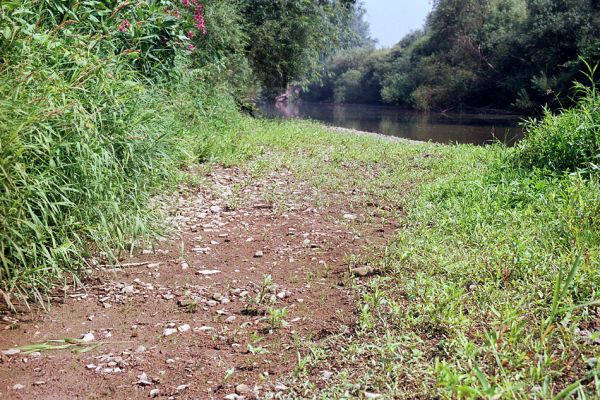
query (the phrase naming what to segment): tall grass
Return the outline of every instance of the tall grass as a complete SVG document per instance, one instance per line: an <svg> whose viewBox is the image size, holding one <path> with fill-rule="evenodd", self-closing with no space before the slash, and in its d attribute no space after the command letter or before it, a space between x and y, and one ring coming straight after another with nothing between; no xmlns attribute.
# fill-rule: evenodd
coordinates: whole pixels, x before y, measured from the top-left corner
<svg viewBox="0 0 600 400"><path fill-rule="evenodd" d="M121 51L124 42L140 50L154 43L148 39L123 38L118 32L113 40L107 36L107 30L116 31L112 8L92 1L69 9L52 2L11 1L2 4L4 30L0 42L0 292L7 304L31 300L43 302L47 293L58 283L77 281L86 267L87 257L102 251L112 258L123 249L130 249L135 240L154 233L153 214L147 210L149 196L179 177L182 167L235 144L233 132L241 122L233 100L217 75L208 68L192 70L183 56L173 56L168 74L164 72L165 60L151 53L162 49L150 49L140 56L140 51ZM156 16L155 3L147 2L149 16ZM36 25L29 20L32 16L40 20ZM108 41L99 47L98 40Z"/></svg>

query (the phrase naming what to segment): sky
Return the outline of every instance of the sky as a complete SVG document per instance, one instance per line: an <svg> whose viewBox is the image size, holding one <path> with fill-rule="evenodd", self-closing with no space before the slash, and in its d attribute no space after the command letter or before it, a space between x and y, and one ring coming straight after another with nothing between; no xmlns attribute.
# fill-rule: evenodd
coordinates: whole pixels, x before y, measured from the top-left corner
<svg viewBox="0 0 600 400"><path fill-rule="evenodd" d="M382 47L390 47L400 41L404 35L408 33L412 30L422 28L426 17L432 7L430 0L363 0L367 11L366 19L370 24L372 35L378 41L378 45Z"/></svg>

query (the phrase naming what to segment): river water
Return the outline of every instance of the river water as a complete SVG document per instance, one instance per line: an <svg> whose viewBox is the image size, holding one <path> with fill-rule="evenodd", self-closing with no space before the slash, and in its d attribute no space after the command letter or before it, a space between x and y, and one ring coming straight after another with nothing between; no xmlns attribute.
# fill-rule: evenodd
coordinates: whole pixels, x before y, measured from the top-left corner
<svg viewBox="0 0 600 400"><path fill-rule="evenodd" d="M522 137L522 130L519 125L523 118L514 115L494 114L422 113L386 106L358 105L351 104L341 105L301 102L286 105L264 104L260 107L264 114L272 118L297 118L317 120L330 125L421 141L429 141L446 144L453 143L464 143L482 145L488 144L498 141L508 144L513 144Z"/></svg>

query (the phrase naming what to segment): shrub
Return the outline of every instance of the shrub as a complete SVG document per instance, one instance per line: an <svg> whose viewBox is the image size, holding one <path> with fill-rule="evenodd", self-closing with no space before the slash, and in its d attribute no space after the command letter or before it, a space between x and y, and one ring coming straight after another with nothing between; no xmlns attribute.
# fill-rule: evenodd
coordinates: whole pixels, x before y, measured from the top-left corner
<svg viewBox="0 0 600 400"><path fill-rule="evenodd" d="M516 164L526 168L539 168L554 172L584 170L597 171L600 164L600 97L595 86L587 87L577 83L576 88L580 96L573 108L564 110L554 116L549 109L545 110L544 117L541 121L531 120L525 126L526 138L518 144L513 157Z"/></svg>

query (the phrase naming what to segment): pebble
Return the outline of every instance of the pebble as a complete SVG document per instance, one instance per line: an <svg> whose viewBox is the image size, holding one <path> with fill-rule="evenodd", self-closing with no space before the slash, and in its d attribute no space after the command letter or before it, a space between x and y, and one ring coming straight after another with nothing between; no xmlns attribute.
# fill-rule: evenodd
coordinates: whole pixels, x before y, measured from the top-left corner
<svg viewBox="0 0 600 400"><path fill-rule="evenodd" d="M21 390L25 388L25 385L18 383L13 386L13 390Z"/></svg>
<svg viewBox="0 0 600 400"><path fill-rule="evenodd" d="M361 267L352 269L350 272L355 276L362 277L366 277L372 275L376 272L374 268L367 266L365 267Z"/></svg>
<svg viewBox="0 0 600 400"><path fill-rule="evenodd" d="M196 274L201 275L207 276L211 275L215 275L221 273L221 271L219 270L200 270L196 272Z"/></svg>
<svg viewBox="0 0 600 400"><path fill-rule="evenodd" d="M178 332L178 330L174 328L167 328L163 331L163 335L166 337L174 334Z"/></svg>
<svg viewBox="0 0 600 400"><path fill-rule="evenodd" d="M81 340L86 343L87 343L91 342L95 340L95 337L91 332L84 335L83 336Z"/></svg>
<svg viewBox="0 0 600 400"><path fill-rule="evenodd" d="M252 393L252 388L249 386L245 384L239 384L241 385L236 386L235 390L238 395L246 395Z"/></svg>
<svg viewBox="0 0 600 400"><path fill-rule="evenodd" d="M322 378L324 381L328 381L333 375L333 372L327 370L323 370L325 371L322 371Z"/></svg>
<svg viewBox="0 0 600 400"><path fill-rule="evenodd" d="M144 353L146 351L146 347L142 345L141 345L136 348L135 353Z"/></svg>
<svg viewBox="0 0 600 400"><path fill-rule="evenodd" d="M259 250L260 251L256 251L256 253L254 255L255 258L262 258L264 256L264 252Z"/></svg>
<svg viewBox="0 0 600 400"><path fill-rule="evenodd" d="M18 354L22 351L21 350L13 348L3 351L2 352L3 355L9 356L13 356Z"/></svg>
<svg viewBox="0 0 600 400"><path fill-rule="evenodd" d="M123 286L122 293L126 294L130 294L134 293L135 289L133 285L129 285L124 287Z"/></svg>
<svg viewBox="0 0 600 400"><path fill-rule="evenodd" d="M225 322L230 323L234 322L236 320L236 316L232 316L228 317L225 321Z"/></svg>
<svg viewBox="0 0 600 400"><path fill-rule="evenodd" d="M191 328L189 324L184 324L180 326L179 325L178 330L179 332L183 333L187 332L191 330Z"/></svg>
<svg viewBox="0 0 600 400"><path fill-rule="evenodd" d="M380 399L384 397L380 394L371 393L369 392L365 392L365 398L368 399Z"/></svg>
<svg viewBox="0 0 600 400"><path fill-rule="evenodd" d="M147 374L145 372L138 376L138 380L136 383L141 386L148 386L152 385L152 381L148 378Z"/></svg>
<svg viewBox="0 0 600 400"><path fill-rule="evenodd" d="M189 387L189 385L181 384L183 385L179 385L176 389L177 392L181 392L185 390Z"/></svg>
<svg viewBox="0 0 600 400"><path fill-rule="evenodd" d="M210 207L210 211L213 213L219 213L221 211L221 207L215 205Z"/></svg>
<svg viewBox="0 0 600 400"><path fill-rule="evenodd" d="M275 386L275 390L280 391L287 391L289 389L286 385L279 383L276 385Z"/></svg>
<svg viewBox="0 0 600 400"><path fill-rule="evenodd" d="M160 391L159 389L152 389L150 392L150 397L153 398L157 397L159 395Z"/></svg>
<svg viewBox="0 0 600 400"><path fill-rule="evenodd" d="M348 213L347 213L343 215L343 218L349 220L355 220L357 218L356 215Z"/></svg>

